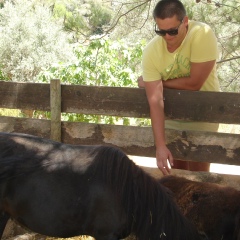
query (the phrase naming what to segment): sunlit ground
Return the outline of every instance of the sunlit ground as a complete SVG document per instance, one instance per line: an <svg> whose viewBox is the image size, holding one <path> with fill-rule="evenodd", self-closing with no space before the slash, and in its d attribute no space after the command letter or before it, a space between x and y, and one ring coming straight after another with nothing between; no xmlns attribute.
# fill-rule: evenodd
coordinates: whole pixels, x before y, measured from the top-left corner
<svg viewBox="0 0 240 240"><path fill-rule="evenodd" d="M216 173L227 174L236 175L240 175L240 166L231 165L217 164L211 164L210 167L210 172ZM151 158L135 156L128 156L138 165L148 167L157 168L156 164L156 160L155 158Z"/></svg>

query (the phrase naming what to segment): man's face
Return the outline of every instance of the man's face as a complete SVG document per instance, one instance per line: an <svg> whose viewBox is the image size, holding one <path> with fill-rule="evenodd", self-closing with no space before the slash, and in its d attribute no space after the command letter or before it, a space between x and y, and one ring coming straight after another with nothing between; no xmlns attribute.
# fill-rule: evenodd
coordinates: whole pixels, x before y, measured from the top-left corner
<svg viewBox="0 0 240 240"><path fill-rule="evenodd" d="M158 30L159 30L164 33L166 31L167 31L166 34L163 36L162 36L166 42L168 47L176 47L176 48L180 46L186 35L187 31L188 22L188 18L185 16L182 21L179 21L176 16L176 15L171 18L167 18L163 19L157 18L155 19ZM177 30L177 34L176 35L172 35L171 33L172 31L174 34L174 30ZM169 35L167 32L170 31Z"/></svg>

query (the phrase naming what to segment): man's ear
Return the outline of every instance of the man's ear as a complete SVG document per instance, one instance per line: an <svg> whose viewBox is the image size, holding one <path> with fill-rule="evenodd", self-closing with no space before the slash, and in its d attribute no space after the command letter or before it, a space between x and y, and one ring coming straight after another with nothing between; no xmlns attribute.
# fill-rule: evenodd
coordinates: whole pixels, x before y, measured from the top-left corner
<svg viewBox="0 0 240 240"><path fill-rule="evenodd" d="M188 22L189 20L188 16L186 16L183 18L183 22L186 28L188 26Z"/></svg>

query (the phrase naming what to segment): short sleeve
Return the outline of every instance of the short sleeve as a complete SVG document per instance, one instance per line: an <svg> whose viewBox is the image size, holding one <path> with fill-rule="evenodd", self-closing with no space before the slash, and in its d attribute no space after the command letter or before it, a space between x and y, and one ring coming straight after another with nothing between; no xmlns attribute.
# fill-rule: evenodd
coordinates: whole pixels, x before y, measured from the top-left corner
<svg viewBox="0 0 240 240"><path fill-rule="evenodd" d="M161 61L162 56L163 56L161 48L161 38L157 36L158 37L153 38L145 48L143 52L142 63L143 76L143 80L148 82L153 81L159 80L162 78L161 75L160 71Z"/></svg>
<svg viewBox="0 0 240 240"><path fill-rule="evenodd" d="M148 49L146 49L143 53L142 63L143 77L144 81L150 82L151 81L155 81L161 79L161 76L156 66L155 67L155 62L151 56L153 55L149 53Z"/></svg>
<svg viewBox="0 0 240 240"><path fill-rule="evenodd" d="M191 52L190 61L193 62L203 62L215 60L219 57L218 56L217 40L215 36L215 35L212 30L208 25L204 24L203 27L199 28L194 35L192 40L191 43Z"/></svg>

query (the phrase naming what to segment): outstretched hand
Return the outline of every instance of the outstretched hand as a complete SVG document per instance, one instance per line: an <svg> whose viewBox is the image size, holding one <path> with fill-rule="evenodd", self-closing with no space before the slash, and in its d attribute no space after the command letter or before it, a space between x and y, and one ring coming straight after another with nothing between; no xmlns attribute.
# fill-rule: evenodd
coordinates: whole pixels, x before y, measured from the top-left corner
<svg viewBox="0 0 240 240"><path fill-rule="evenodd" d="M163 174L163 175L167 175L171 174L171 166L173 166L173 157L171 153L167 147L165 146L161 146L163 147L158 147L156 151L156 155L157 165L159 169L160 169ZM170 164L170 166L168 165Z"/></svg>

